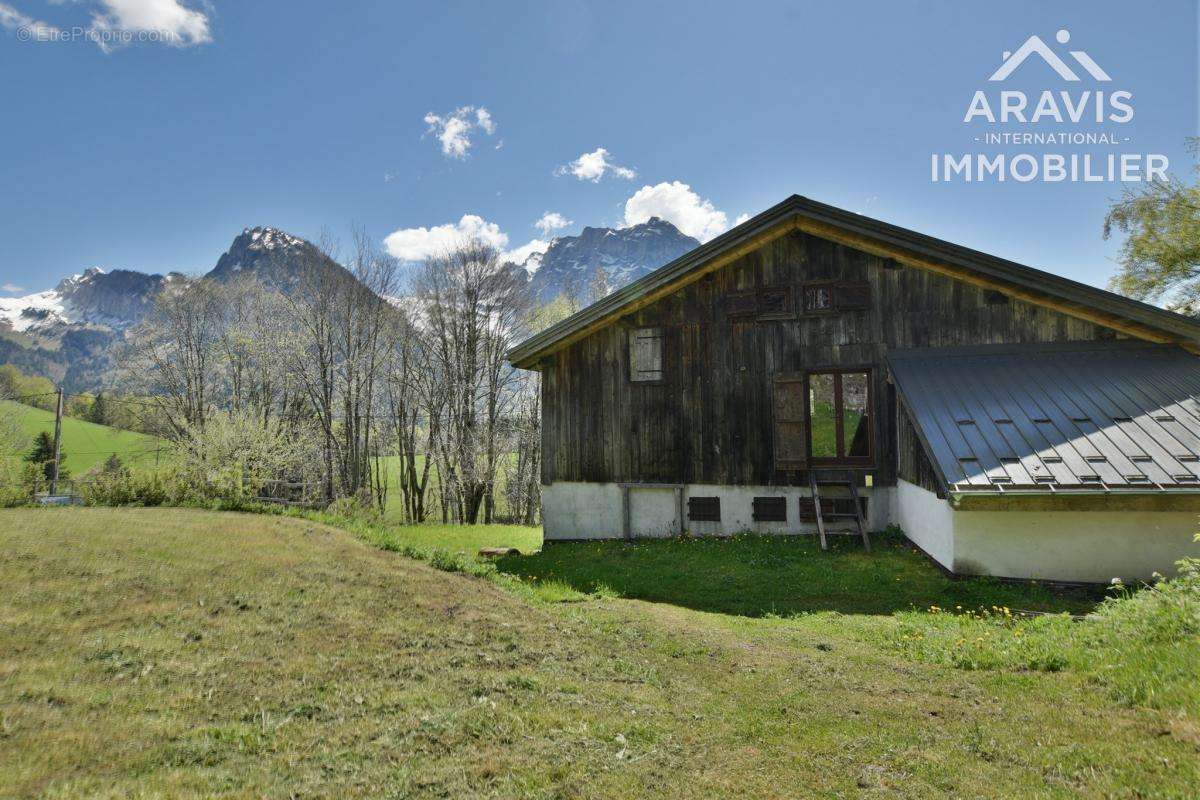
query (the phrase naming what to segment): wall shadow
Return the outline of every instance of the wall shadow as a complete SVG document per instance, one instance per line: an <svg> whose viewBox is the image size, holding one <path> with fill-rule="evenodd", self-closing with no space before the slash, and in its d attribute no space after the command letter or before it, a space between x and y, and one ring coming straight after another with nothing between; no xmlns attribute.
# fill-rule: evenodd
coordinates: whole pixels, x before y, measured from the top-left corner
<svg viewBox="0 0 1200 800"><path fill-rule="evenodd" d="M873 534L870 554L854 536L832 536L830 551L821 551L814 536L743 536L738 537L547 543L538 554L503 557L496 562L500 571L538 582L560 582L582 592L611 591L628 598L673 604L697 610L753 617L832 611L845 614L886 615L935 605L948 610L998 606L1031 611L1087 613L1104 597L1102 588L1062 588L984 578L955 578L945 575L899 533Z"/></svg>

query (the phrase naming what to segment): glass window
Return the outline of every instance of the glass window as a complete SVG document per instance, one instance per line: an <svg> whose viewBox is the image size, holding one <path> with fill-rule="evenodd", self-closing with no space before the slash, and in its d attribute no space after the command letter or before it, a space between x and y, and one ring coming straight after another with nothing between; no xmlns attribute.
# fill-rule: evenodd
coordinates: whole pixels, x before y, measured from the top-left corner
<svg viewBox="0 0 1200 800"><path fill-rule="evenodd" d="M851 458L870 458L869 391L869 381L867 373L842 373L841 383L844 455Z"/></svg>
<svg viewBox="0 0 1200 800"><path fill-rule="evenodd" d="M832 310L834 306L833 297L833 286L818 286L804 286L804 312L825 311Z"/></svg>
<svg viewBox="0 0 1200 800"><path fill-rule="evenodd" d="M848 372L810 372L808 379L808 393L811 458L818 461L853 463L869 463L872 459L870 377L868 372Z"/></svg>
<svg viewBox="0 0 1200 800"><path fill-rule="evenodd" d="M809 403L811 438L811 457L816 458L837 458L838 449L835 374L827 373L816 373L809 376Z"/></svg>

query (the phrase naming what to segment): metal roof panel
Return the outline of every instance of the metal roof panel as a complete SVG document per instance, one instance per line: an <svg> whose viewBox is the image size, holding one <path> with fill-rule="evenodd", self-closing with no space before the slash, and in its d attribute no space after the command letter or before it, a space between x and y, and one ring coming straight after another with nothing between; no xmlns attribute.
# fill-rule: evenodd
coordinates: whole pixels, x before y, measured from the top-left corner
<svg viewBox="0 0 1200 800"><path fill-rule="evenodd" d="M1196 490L1200 463L1200 359L1177 347L1136 342L1083 342L1077 343L941 348L894 351L887 357L892 376L950 491L972 492L1017 489L1050 492L1058 490Z"/></svg>

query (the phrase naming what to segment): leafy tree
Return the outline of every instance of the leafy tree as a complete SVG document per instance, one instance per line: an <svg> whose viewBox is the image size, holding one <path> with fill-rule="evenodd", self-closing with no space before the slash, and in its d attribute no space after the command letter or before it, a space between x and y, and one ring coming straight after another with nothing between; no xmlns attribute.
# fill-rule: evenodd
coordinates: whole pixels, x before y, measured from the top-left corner
<svg viewBox="0 0 1200 800"><path fill-rule="evenodd" d="M25 457L26 462L34 465L40 470L47 481L52 480L54 473L54 442L52 434L47 431L41 431L35 438L33 448ZM68 478L68 473L63 465L66 460L66 455L60 446L59 459L59 479Z"/></svg>
<svg viewBox="0 0 1200 800"><path fill-rule="evenodd" d="M1115 229L1126 236L1120 252L1120 271L1110 282L1110 287L1125 295L1150 302L1163 301L1168 308L1195 316L1200 314L1200 184L1189 184L1175 177L1165 181L1154 181L1126 191L1109 211L1104 224L1104 235L1107 239ZM1197 153L1197 139L1190 141L1192 152Z"/></svg>
<svg viewBox="0 0 1200 800"><path fill-rule="evenodd" d="M0 399L19 399L23 403L47 410L53 410L56 402L54 384L47 378L35 375L27 375L14 365L8 364L0 366Z"/></svg>

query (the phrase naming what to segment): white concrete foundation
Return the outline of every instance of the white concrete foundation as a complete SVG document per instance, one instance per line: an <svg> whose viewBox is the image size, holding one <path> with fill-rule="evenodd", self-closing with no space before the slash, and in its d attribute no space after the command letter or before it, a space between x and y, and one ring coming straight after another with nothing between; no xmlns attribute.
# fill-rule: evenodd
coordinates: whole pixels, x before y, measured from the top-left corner
<svg viewBox="0 0 1200 800"><path fill-rule="evenodd" d="M1200 516L1191 511L1084 511L958 510L932 492L900 480L893 496L894 519L917 546L953 573L1051 581L1107 583L1116 576L1127 582L1150 578L1152 573L1173 574L1175 561L1188 556L1200 556L1200 546L1192 540L1200 525Z"/></svg>
<svg viewBox="0 0 1200 800"><path fill-rule="evenodd" d="M1106 583L1116 576L1128 581L1149 578L1152 573L1173 574L1175 560L1200 554L1193 537L1200 528L1200 516L1190 511L1084 511L958 510L934 493L900 480L895 488L862 488L861 495L868 498L868 527L874 531L896 523L914 543L938 563L954 573L1053 581ZM633 537L676 536L682 529L692 535L726 536L747 532L770 534L814 534L816 526L798 521L798 498L810 496L807 488L792 487L684 485L682 521L673 488L630 487L630 532ZM621 538L623 534L622 488L618 484L559 482L543 487L544 536L547 541ZM751 503L756 496L786 496L788 521L782 523L754 522ZM721 522L689 522L686 518L688 499L693 496L721 497ZM830 530L848 531L853 523L839 520Z"/></svg>
<svg viewBox="0 0 1200 800"><path fill-rule="evenodd" d="M683 521L679 517L674 489L655 486L630 488L630 530L633 537L658 537L678 535L682 529L696 536L727 536L748 532L779 534L816 534L816 524L798 521L799 497L809 497L808 488L790 487L693 485L683 486ZM544 539L549 540L573 540L622 538L622 490L619 484L557 482L542 488ZM754 522L753 517L753 497L786 496L788 521L784 522ZM693 522L686 519L688 499L693 496L721 497L721 522ZM859 491L868 501L868 528L875 529L888 525L888 503L891 493L865 488ZM826 529L841 532L854 527L850 521L840 520Z"/></svg>

